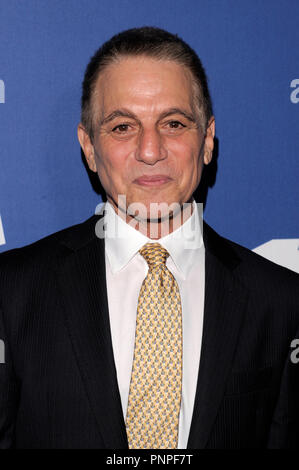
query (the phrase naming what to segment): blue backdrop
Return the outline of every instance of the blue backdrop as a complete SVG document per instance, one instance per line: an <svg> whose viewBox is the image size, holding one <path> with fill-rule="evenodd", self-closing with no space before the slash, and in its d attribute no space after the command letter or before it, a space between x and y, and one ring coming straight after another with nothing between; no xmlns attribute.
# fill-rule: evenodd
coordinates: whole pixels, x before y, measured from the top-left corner
<svg viewBox="0 0 299 470"><path fill-rule="evenodd" d="M218 169L214 186L209 190L204 218L221 234L252 249L270 240L299 238L299 184L299 47L299 2L295 0L188 0L184 2L176 0L53 0L0 0L0 128L1 150L0 191L0 251L27 244L62 228L82 221L91 215L100 199L93 190L81 159L76 130L80 115L81 80L88 60L101 43L120 30L143 25L159 26L180 35L197 51L207 71L214 107L218 145ZM293 253L299 258L298 243Z"/></svg>

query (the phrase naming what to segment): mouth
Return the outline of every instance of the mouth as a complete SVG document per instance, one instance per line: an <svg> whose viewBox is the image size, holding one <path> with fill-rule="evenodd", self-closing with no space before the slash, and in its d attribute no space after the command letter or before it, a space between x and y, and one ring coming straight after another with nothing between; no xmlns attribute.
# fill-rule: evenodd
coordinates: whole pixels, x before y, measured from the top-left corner
<svg viewBox="0 0 299 470"><path fill-rule="evenodd" d="M160 186L165 184L171 181L171 178L167 176L163 175L154 175L150 176L144 175L134 180L133 183L134 183L140 186Z"/></svg>

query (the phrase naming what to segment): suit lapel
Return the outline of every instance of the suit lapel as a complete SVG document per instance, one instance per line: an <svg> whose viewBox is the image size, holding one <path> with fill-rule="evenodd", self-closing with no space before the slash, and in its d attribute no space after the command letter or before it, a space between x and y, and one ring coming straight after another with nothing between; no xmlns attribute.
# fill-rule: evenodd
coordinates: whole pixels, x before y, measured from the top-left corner
<svg viewBox="0 0 299 470"><path fill-rule="evenodd" d="M61 294L62 304L65 315L66 322L80 371L90 403L95 415L99 431L106 448L128 448L124 419L122 411L112 347L109 319L106 282L104 247L104 241L96 238L94 232L96 218L91 218L87 228L86 223L83 229L71 234L71 238L64 237L63 244L71 248L60 260L57 273Z"/></svg>
<svg viewBox="0 0 299 470"><path fill-rule="evenodd" d="M248 294L247 290L238 279L235 272L239 261L231 247L209 227L204 222L204 241L206 250L205 273L205 299L203 333L198 380L191 426L188 443L188 448L195 448L200 449L206 446L214 422L225 391L226 381L231 368L244 313L246 309Z"/></svg>

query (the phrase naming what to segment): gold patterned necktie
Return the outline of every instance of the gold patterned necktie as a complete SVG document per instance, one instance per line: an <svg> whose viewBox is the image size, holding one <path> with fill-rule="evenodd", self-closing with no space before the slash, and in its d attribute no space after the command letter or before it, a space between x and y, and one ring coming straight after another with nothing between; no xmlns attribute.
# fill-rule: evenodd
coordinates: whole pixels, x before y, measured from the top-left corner
<svg viewBox="0 0 299 470"><path fill-rule="evenodd" d="M138 300L134 354L127 411L126 425L129 447L131 449L177 449L179 417L181 400L182 374L182 325L181 302L178 284L172 274L166 266L166 260L169 254L159 243L148 243L138 250L148 263L149 269L147 275L142 284Z"/></svg>

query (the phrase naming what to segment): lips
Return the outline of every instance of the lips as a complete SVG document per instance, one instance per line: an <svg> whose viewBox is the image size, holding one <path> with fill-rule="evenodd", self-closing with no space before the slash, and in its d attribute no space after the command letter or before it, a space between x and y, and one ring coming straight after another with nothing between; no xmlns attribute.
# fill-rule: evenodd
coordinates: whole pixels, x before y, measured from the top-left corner
<svg viewBox="0 0 299 470"><path fill-rule="evenodd" d="M155 186L165 184L172 180L172 179L165 175L155 175L147 176L149 175L144 175L134 180L134 183L143 186Z"/></svg>

